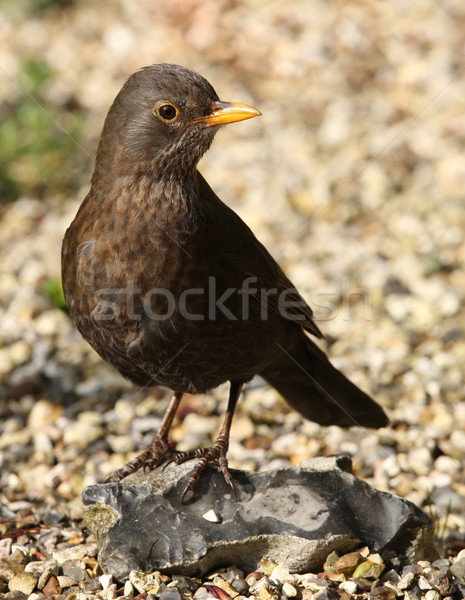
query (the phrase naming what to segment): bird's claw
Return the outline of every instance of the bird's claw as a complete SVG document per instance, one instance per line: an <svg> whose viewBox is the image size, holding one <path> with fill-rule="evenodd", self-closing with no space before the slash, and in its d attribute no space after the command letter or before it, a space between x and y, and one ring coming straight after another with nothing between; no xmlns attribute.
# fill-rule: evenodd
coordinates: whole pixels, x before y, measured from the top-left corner
<svg viewBox="0 0 465 600"><path fill-rule="evenodd" d="M170 446L166 438L162 437L157 434L152 442L151 446L123 467L113 473L105 479L103 483L118 482L142 468L144 472L149 472L163 464L163 471L172 463L179 465L189 460L200 459L190 475L180 501L184 503L190 494L194 492L201 474L210 462L217 462L226 482L232 489L235 498L237 499L237 493L230 473L226 456L228 448L228 437L221 434L212 446L198 449L192 451L178 452Z"/></svg>
<svg viewBox="0 0 465 600"><path fill-rule="evenodd" d="M149 472L167 460L172 461L171 457L175 452L166 439L156 434L149 448L144 451L124 466L111 474L104 480L104 483L118 482L126 477L142 468L144 472Z"/></svg>
<svg viewBox="0 0 465 600"><path fill-rule="evenodd" d="M178 465L195 458L201 459L199 463L194 469L190 475L188 481L181 498L181 502L184 503L189 494L194 492L201 474L210 462L218 462L220 469L223 474L225 480L232 489L235 499L237 499L237 494L232 477L229 470L226 454L228 447L227 441L220 436L211 447L203 448L187 452L178 452L169 462L174 462Z"/></svg>

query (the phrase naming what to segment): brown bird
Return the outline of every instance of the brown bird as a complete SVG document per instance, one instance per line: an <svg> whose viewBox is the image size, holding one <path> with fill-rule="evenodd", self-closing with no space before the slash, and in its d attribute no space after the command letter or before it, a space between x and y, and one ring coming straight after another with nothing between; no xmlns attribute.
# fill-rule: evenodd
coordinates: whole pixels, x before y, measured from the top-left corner
<svg viewBox="0 0 465 600"><path fill-rule="evenodd" d="M111 106L103 128L90 190L64 237L62 252L62 279L69 312L81 334L102 357L138 386L162 385L174 390L174 395L150 448L107 479L115 482L142 467L150 470L168 460L180 463L195 457L203 458L190 477L183 498L193 490L207 462L217 461L226 479L234 489L226 458L233 415L243 384L259 374L303 416L324 425L382 427L388 422L383 410L333 366L308 335L322 337L310 309L273 258L238 215L217 197L196 167L221 125L255 117L262 113L248 105L220 101L213 87L195 71L174 64L157 64L139 70L128 79ZM229 402L221 433L212 446L185 453L173 451L168 441L168 432L183 393L201 394L229 380L230 386Z"/></svg>

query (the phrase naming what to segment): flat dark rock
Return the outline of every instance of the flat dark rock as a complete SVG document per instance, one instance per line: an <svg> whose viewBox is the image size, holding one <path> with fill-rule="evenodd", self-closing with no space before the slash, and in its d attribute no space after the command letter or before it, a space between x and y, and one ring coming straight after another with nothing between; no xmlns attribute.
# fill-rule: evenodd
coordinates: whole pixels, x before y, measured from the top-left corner
<svg viewBox="0 0 465 600"><path fill-rule="evenodd" d="M260 473L231 470L237 493L237 500L220 472L212 465L203 473L194 497L186 504L181 504L182 493L195 461L178 466L172 465L163 472L160 468L146 474L137 473L118 483L88 486L83 492L84 518L87 527L96 534L99 546L99 560L103 570L124 578L133 568L145 571L155 570L188 575L200 575L216 567L235 565L247 571L254 570L264 556L277 563L284 562L294 572L320 569L329 551L347 552L366 545L373 551L395 555L408 560L431 559L437 555L432 542L432 523L428 516L410 502L388 493L377 490L352 475L350 457L338 456L309 460L297 467L284 468Z"/></svg>

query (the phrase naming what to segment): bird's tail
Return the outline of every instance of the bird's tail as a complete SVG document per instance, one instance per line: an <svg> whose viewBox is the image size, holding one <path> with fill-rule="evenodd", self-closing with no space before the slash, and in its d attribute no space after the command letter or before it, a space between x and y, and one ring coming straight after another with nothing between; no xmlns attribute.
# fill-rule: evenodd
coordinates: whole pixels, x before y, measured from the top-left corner
<svg viewBox="0 0 465 600"><path fill-rule="evenodd" d="M302 337L298 347L291 350L282 349L282 357L259 374L282 395L289 405L305 417L322 425L359 426L378 428L388 424L388 420L382 408L364 392L351 382L331 364L325 354L307 337Z"/></svg>

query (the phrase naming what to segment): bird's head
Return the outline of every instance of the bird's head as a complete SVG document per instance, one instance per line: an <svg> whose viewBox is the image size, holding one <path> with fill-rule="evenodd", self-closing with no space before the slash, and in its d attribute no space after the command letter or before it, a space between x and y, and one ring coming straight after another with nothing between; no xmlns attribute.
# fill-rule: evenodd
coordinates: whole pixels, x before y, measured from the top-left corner
<svg viewBox="0 0 465 600"><path fill-rule="evenodd" d="M117 96L107 115L96 160L97 168L113 176L128 175L145 169L167 174L171 177L191 172L210 145L219 126L261 115L259 110L245 104L222 102L209 82L197 73L185 67L172 64L156 64L139 70L129 78Z"/></svg>

